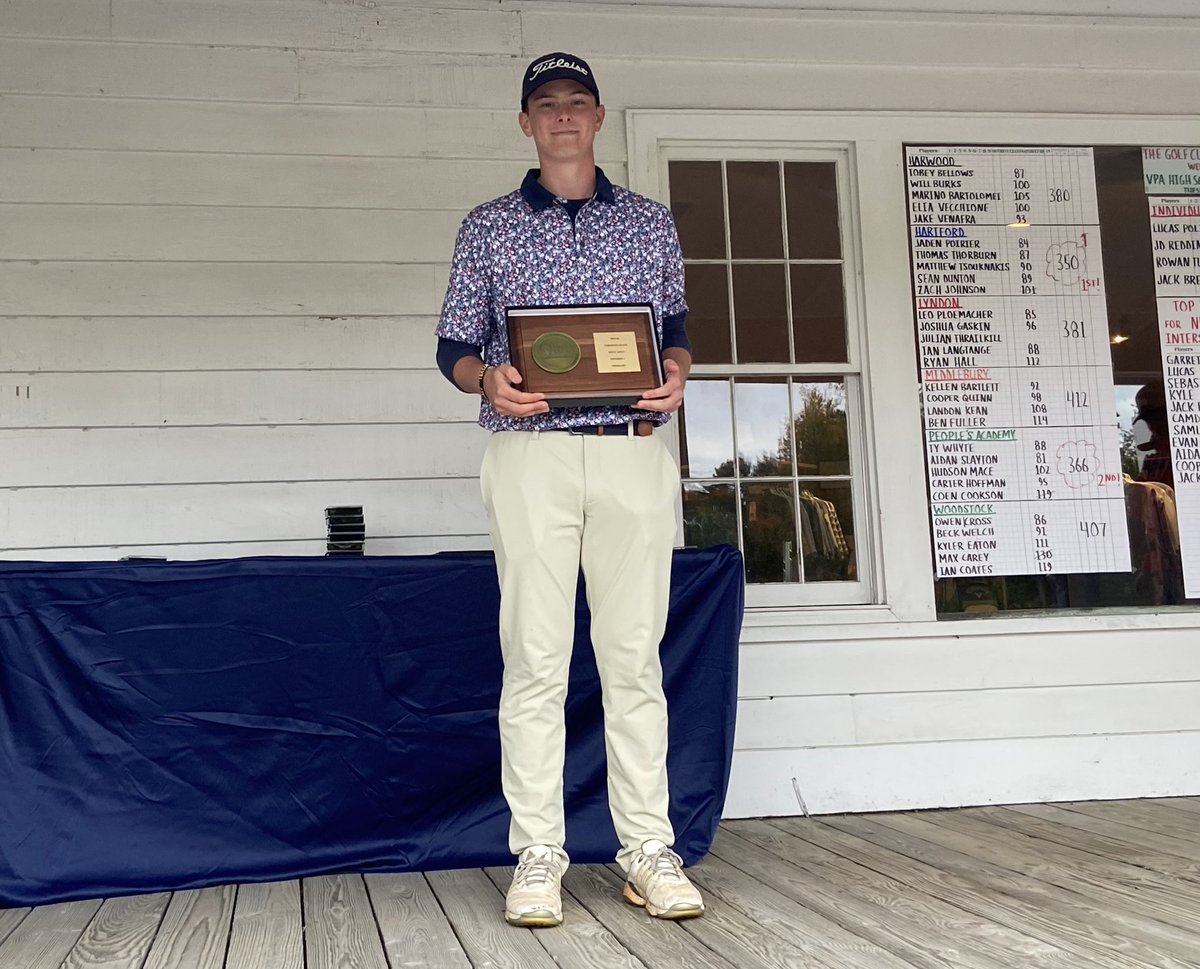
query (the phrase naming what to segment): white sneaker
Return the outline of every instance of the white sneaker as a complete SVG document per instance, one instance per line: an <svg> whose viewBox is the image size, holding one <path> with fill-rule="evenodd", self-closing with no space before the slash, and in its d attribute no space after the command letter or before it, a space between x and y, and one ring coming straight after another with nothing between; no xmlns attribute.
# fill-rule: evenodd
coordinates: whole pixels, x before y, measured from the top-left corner
<svg viewBox="0 0 1200 969"><path fill-rule="evenodd" d="M682 919L700 916L704 911L704 904L699 892L682 872L682 859L661 841L653 840L644 843L630 861L623 896L632 904L644 907L651 916L666 919Z"/></svg>
<svg viewBox="0 0 1200 969"><path fill-rule="evenodd" d="M562 866L550 846L537 845L526 848L522 853L506 898L505 919L510 925L532 927L550 927L560 925L563 921L560 888Z"/></svg>

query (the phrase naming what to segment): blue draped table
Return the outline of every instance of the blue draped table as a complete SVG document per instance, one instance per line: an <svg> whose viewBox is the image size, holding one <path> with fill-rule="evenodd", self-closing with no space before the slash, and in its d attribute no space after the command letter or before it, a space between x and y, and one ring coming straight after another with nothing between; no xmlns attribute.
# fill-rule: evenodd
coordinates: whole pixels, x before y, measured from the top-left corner
<svg viewBox="0 0 1200 969"><path fill-rule="evenodd" d="M290 878L340 871L413 871L512 863L507 850L508 812L500 791L497 710L501 676L495 562L487 553L415 557L259 558L196 562L0 563L0 907ZM675 552L670 617L661 653L670 713L671 814L679 851L690 864L707 852L723 809L733 743L738 637L742 613L743 573L737 550L722 547ZM580 593L567 711L567 850L577 862L611 862L618 846L608 813L599 685L589 641L586 602Z"/></svg>

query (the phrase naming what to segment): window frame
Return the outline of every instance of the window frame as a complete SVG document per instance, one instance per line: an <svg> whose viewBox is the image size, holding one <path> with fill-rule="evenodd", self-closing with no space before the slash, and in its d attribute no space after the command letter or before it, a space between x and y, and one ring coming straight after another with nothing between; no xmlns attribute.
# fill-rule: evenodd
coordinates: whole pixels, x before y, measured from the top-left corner
<svg viewBox="0 0 1200 969"><path fill-rule="evenodd" d="M874 542L870 527L869 492L865 478L871 468L862 430L864 382L861 377L863 311L858 257L857 214L852 180L850 145L826 146L786 145L770 149L715 143L664 146L662 155L667 169L665 193L669 199L669 166L672 161L768 162L782 165L789 162L834 163L842 254L839 259L794 259L789 256L786 230L782 259L732 258L727 179L722 176L727 258L689 260L689 262L727 266L754 264L784 266L785 276L795 264L839 264L842 269L847 361L840 363L758 363L694 364L692 376L718 379L764 377L789 377L795 380L838 378L844 382L849 443L850 473L835 480L848 478L854 512L856 580L747 584L747 604L751 607L866 605L875 602ZM726 276L731 319L732 354L738 343L732 272ZM738 436L735 422L733 433L735 457L733 482L736 487L759 479L743 478L737 471ZM680 450L678 422L672 422L671 442L677 458ZM789 347L792 347L791 284L787 282ZM743 526L740 500L735 503L739 532ZM789 479L794 485L809 480L807 476L794 475ZM683 543L681 499L678 544ZM781 193L781 220L787 218ZM789 386L789 410L793 401Z"/></svg>
<svg viewBox="0 0 1200 969"><path fill-rule="evenodd" d="M795 148L847 151L850 192L842 217L855 212L843 240L857 258L861 335L862 421L858 431L865 460L866 510L872 520L856 524L869 539L874 588L871 603L857 606L763 600L748 586L746 629L890 622L931 624L944 631L945 621L938 623L933 594L935 577L929 521L909 256L904 166L905 143L1069 145L1189 144L1200 142L1200 127L1195 116L1070 115L1045 113L710 110L630 109L626 111L630 188L669 205L667 161L704 149L736 161L735 151L766 159ZM1079 630L1144 625L1150 611L1131 607L1116 614L1067 616L1048 614ZM997 633L1009 632L1024 619L999 615L982 621ZM678 525L682 536L682 501L677 504ZM672 440L678 457L678 429Z"/></svg>

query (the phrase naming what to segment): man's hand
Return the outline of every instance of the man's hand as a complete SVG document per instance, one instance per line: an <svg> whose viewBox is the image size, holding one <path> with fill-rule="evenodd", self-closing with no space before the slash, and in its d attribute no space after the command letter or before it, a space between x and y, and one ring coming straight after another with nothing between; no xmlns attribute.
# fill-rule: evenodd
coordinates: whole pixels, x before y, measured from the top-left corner
<svg viewBox="0 0 1200 969"><path fill-rule="evenodd" d="M522 381L522 377L512 364L502 364L486 370L483 380L485 393L494 410L501 415L518 418L527 417L548 412L550 408L543 393L526 393L516 388Z"/></svg>
<svg viewBox="0 0 1200 969"><path fill-rule="evenodd" d="M675 413L683 403L684 378L679 364L671 358L665 358L663 362L664 368L664 383L659 387L645 392L640 400L632 406L637 409L667 413Z"/></svg>

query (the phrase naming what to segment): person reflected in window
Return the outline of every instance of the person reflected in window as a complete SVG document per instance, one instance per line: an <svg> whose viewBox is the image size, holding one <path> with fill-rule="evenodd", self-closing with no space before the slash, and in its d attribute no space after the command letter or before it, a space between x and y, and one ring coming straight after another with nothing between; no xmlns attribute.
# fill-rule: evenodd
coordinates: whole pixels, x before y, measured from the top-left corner
<svg viewBox="0 0 1200 969"><path fill-rule="evenodd" d="M1169 429L1164 387L1161 379L1154 379L1141 388L1134 397L1137 410L1133 423L1143 422L1150 434L1149 439L1136 447L1145 454L1137 480L1155 482L1174 487L1174 483L1170 451Z"/></svg>

